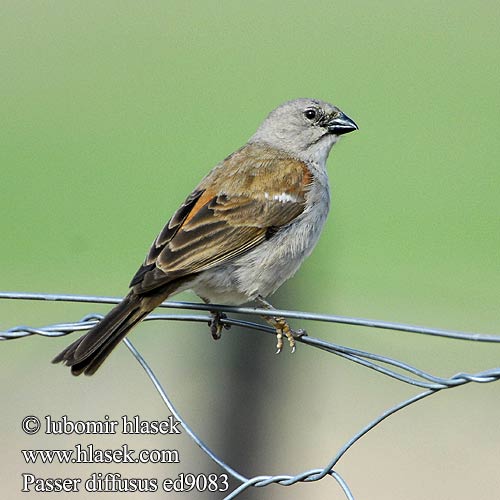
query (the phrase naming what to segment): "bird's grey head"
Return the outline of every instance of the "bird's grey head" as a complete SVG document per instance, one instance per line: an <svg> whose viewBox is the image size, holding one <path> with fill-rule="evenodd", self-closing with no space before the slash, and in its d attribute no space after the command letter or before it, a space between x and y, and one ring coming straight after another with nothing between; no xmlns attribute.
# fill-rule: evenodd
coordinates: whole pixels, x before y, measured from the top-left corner
<svg viewBox="0 0 500 500"><path fill-rule="evenodd" d="M299 159L321 163L325 161L333 144L337 141L339 136L357 129L355 122L342 112L339 108L321 100L304 98L286 102L271 112L251 138L250 142L264 143L293 155Z"/></svg>

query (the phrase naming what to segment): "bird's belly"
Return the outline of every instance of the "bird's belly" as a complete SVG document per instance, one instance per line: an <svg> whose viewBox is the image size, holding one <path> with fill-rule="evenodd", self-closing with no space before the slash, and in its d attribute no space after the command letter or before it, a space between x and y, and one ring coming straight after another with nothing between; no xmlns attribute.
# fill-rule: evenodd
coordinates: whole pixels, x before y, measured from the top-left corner
<svg viewBox="0 0 500 500"><path fill-rule="evenodd" d="M304 260L312 251L318 240L328 212L328 204L321 208L316 206L314 210L305 211L292 223L282 228L268 240L260 244L255 248L225 264L203 272L197 277L190 288L201 297L212 303L221 303L237 305L253 300L258 295L265 297L275 292L284 282L295 274Z"/></svg>

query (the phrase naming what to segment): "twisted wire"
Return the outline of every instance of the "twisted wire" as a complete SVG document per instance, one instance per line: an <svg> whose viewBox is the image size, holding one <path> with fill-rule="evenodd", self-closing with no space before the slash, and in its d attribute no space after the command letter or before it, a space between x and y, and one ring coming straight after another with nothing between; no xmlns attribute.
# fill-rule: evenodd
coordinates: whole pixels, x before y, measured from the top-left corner
<svg viewBox="0 0 500 500"><path fill-rule="evenodd" d="M128 338L124 339L124 343L143 369L171 413L197 445L216 463L241 484L224 498L228 500L233 499L250 487L264 487L272 483L288 486L301 482L313 482L329 476L335 480L348 500L355 500L347 483L334 468L340 460L355 443L384 420L402 409L441 391L471 383L490 383L500 379L500 368L493 368L474 373L458 373L448 378L435 376L406 363L386 356L332 343L325 340L305 335L296 341L341 357L400 381L426 390L393 406L371 421L350 439L324 467L308 470L296 475L259 476L248 478L234 469L214 453L196 434L181 416L153 371ZM272 314L289 318L368 327L407 333L414 333L465 341L499 343L500 335L487 335L478 333L453 331L384 321L283 310L275 310ZM12 340L37 335L47 337L58 337L90 329L103 317L99 314L91 313L74 322L57 323L41 327L17 326L0 332L0 340ZM34 300L115 304L122 298L112 297L12 292L0 292L0 299L23 300ZM269 315L269 311L257 308L199 304L169 301L161 304L162 308L208 311L218 311L235 314ZM208 322L211 316L200 314L150 314L144 321L175 321ZM222 324L243 327L247 330L275 335L274 329L263 324L231 318L223 318Z"/></svg>

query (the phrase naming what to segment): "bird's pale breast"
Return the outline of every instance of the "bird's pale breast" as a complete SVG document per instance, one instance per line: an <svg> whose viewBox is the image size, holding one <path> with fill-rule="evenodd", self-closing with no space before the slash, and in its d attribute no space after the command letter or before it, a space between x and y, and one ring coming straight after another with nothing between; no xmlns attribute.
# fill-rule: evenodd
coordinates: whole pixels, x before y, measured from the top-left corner
<svg viewBox="0 0 500 500"><path fill-rule="evenodd" d="M289 224L280 228L276 234L242 256L200 274L189 286L195 293L213 303L241 304L253 299L258 295L265 297L270 295L288 279L294 275L306 257L310 255L318 240L329 211L329 191L327 174L325 168L317 168L314 173L314 180L307 193L305 210ZM284 203L287 195L283 194Z"/></svg>

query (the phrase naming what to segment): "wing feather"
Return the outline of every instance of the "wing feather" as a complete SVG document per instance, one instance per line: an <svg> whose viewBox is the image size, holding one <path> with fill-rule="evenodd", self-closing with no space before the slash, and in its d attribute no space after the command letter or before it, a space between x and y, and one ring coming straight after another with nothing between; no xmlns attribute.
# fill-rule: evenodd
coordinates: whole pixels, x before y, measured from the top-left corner
<svg viewBox="0 0 500 500"><path fill-rule="evenodd" d="M144 263L133 278L131 285L136 293L147 293L176 279L193 276L200 272L217 266L247 252L275 234L280 228L288 224L303 212L308 188L312 181L311 173L304 163L283 153L260 145L250 144L233 154L212 170L179 208L154 241Z"/></svg>

